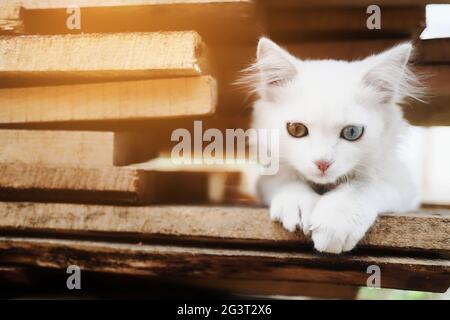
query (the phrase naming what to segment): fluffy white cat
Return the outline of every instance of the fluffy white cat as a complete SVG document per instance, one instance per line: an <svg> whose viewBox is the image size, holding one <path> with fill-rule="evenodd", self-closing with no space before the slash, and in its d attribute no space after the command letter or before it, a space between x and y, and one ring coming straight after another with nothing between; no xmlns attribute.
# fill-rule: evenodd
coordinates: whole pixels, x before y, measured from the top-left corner
<svg viewBox="0 0 450 320"><path fill-rule="evenodd" d="M413 210L418 207L420 174L408 147L414 145L412 128L404 119L399 103L407 97L418 98L420 91L416 78L407 66L413 46L409 43L401 44L380 54L353 62L330 60L303 60L296 58L267 38L261 38L258 45L256 63L248 69L244 80L258 96L253 113L253 129L277 129L279 133L279 152L280 170L276 175L262 176L259 182L259 191L264 202L269 205L271 219L280 221L286 229L292 231L299 227L307 235L311 235L315 248L322 252L338 253L353 249L373 223L379 213Z"/></svg>

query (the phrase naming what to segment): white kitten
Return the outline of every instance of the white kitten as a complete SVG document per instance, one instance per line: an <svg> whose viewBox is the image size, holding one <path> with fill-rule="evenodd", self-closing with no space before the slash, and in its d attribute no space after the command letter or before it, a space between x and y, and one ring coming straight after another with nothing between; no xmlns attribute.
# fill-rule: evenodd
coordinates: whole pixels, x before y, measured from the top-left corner
<svg viewBox="0 0 450 320"><path fill-rule="evenodd" d="M412 128L403 118L402 111L398 104L407 97L417 98L419 93L416 78L406 67L413 47L406 43L360 61L351 62L330 60L299 60L266 38L261 38L258 45L256 63L250 67L244 80L259 97L254 106L253 127L257 129L277 129L279 133L280 170L276 175L260 177L259 188L262 198L270 207L270 218L280 221L286 229L293 231L298 227L302 228L305 234L311 234L316 249L325 252L338 253L351 250L364 235L381 212L397 212L415 209L419 203L419 172L412 170L411 161L416 161L405 151Z"/></svg>

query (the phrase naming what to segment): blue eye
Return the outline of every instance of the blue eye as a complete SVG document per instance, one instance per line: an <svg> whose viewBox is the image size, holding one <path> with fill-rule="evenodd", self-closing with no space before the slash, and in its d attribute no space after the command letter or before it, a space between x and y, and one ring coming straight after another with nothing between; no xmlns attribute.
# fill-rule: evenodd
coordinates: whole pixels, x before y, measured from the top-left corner
<svg viewBox="0 0 450 320"><path fill-rule="evenodd" d="M347 126L342 129L340 137L346 140L351 141L355 141L359 139L360 139L363 134L364 130L364 127L362 126L350 125L351 126Z"/></svg>

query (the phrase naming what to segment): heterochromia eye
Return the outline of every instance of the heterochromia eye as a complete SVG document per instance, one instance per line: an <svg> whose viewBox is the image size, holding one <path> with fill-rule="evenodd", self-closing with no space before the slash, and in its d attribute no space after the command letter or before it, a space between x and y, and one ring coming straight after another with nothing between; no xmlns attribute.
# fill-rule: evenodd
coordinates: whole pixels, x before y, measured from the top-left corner
<svg viewBox="0 0 450 320"><path fill-rule="evenodd" d="M303 137L308 135L308 130L306 126L301 123L293 122L288 122L287 125L287 130L288 132L292 137L299 138Z"/></svg>
<svg viewBox="0 0 450 320"><path fill-rule="evenodd" d="M359 139L360 139L363 134L364 130L364 127L362 126L351 125L343 128L341 132L341 138L342 138L349 141L355 141Z"/></svg>

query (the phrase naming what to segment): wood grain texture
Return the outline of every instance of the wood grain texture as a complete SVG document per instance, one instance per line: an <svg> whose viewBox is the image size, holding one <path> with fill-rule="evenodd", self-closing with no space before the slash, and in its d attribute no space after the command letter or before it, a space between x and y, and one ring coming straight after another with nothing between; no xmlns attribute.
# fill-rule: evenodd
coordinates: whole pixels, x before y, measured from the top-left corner
<svg viewBox="0 0 450 320"><path fill-rule="evenodd" d="M381 286L385 288L395 288L443 292L448 289L450 282L450 262L446 260L417 259L405 257L377 256L323 255L305 253L188 247L135 244L122 244L101 242L46 239L32 239L12 237L0 237L0 263L62 269L74 264L79 266L82 270L153 276L164 278L213 279L218 278L256 280L264 279L277 281L329 283L358 286L365 286L368 277L367 268L371 265L379 265L381 272Z"/></svg>
<svg viewBox="0 0 450 320"><path fill-rule="evenodd" d="M199 35L194 31L178 32L130 33L106 34L58 35L49 36L40 35L0 37L0 78L33 77L62 77L66 76L77 77L102 77L133 76L160 77L185 76L200 75L205 67L204 46Z"/></svg>
<svg viewBox="0 0 450 320"><path fill-rule="evenodd" d="M240 175L236 172L228 172L216 173L201 171L195 172L183 171L169 172L171 171L143 170L127 167L77 168L66 166L48 166L20 164L0 164L0 201L22 201L74 203L115 204L143 205L148 204L181 203L185 204L206 203L225 203L235 196L234 192L240 180ZM224 178L220 180L213 178L218 175ZM10 214L15 215L14 209L10 208ZM184 192L179 192L180 187Z"/></svg>
<svg viewBox="0 0 450 320"><path fill-rule="evenodd" d="M81 120L106 120L129 119L142 119L210 114L214 112L217 102L217 89L215 80L208 76L197 77L166 79L158 79L118 82L56 86L0 89L0 123L24 123Z"/></svg>
<svg viewBox="0 0 450 320"><path fill-rule="evenodd" d="M0 132L0 163L18 163L55 165L81 167L86 166L90 167L107 166L113 166L114 138L112 132L60 131L18 130L1 129Z"/></svg>
<svg viewBox="0 0 450 320"><path fill-rule="evenodd" d="M24 27L20 11L21 9L19 5L4 3L0 2L0 33L11 34L24 33Z"/></svg>
<svg viewBox="0 0 450 320"><path fill-rule="evenodd" d="M279 224L270 221L267 209L261 208L184 206L162 206L130 207L60 204L8 203L0 203L0 228L4 230L13 230L17 228L37 231L41 230L73 233L82 232L137 235L141 237L178 237L182 239L194 239L218 242L256 243L278 245L305 245L310 242L300 232L291 233L282 228ZM362 241L361 247L402 250L433 250L449 257L450 249L450 216L448 212L431 211L422 213L414 213L402 215L386 214L379 217L376 223Z"/></svg>
<svg viewBox="0 0 450 320"><path fill-rule="evenodd" d="M134 203L151 202L155 193L150 190L157 187L152 182L151 175L141 171L133 169L116 167L89 168L59 167L19 164L0 164L0 200L22 200L70 202L105 203Z"/></svg>

